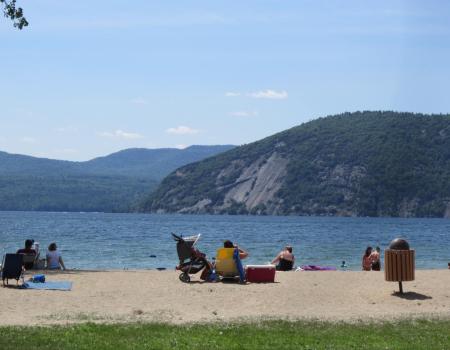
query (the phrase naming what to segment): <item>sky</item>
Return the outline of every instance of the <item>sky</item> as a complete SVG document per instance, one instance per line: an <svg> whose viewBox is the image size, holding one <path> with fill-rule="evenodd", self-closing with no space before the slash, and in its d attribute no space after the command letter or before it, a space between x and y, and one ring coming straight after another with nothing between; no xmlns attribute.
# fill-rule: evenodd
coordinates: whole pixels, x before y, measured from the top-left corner
<svg viewBox="0 0 450 350"><path fill-rule="evenodd" d="M195 144L246 144L318 117L356 110L390 110L429 113L450 113L450 1L380 0L376 1L268 0L225 1L137 0L132 2L113 0L104 1L18 0L30 24L21 31L14 28L10 20L0 17L0 151L43 157L83 161L131 147L159 148L164 147L184 147Z"/></svg>

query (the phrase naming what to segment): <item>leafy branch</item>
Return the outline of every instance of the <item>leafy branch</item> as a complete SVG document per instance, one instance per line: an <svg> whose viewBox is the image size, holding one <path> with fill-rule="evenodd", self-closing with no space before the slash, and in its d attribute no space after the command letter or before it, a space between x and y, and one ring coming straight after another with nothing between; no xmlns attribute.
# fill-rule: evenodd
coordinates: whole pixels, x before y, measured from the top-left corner
<svg viewBox="0 0 450 350"><path fill-rule="evenodd" d="M0 0L0 4L2 5L3 9L4 16L11 19L14 23L14 27L18 28L20 31L24 27L28 26L29 23L23 15L23 11L21 7L16 7L16 0L9 0L11 1L4 0Z"/></svg>

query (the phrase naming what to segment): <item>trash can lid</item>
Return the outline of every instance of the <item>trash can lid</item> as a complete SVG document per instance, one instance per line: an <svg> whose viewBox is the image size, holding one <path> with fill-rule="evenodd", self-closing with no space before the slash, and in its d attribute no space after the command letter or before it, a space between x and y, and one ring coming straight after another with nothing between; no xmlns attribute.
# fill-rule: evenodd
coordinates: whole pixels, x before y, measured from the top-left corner
<svg viewBox="0 0 450 350"><path fill-rule="evenodd" d="M401 238L397 238L393 240L392 240L389 246L389 249L396 250L408 250L410 249L409 244L407 241Z"/></svg>

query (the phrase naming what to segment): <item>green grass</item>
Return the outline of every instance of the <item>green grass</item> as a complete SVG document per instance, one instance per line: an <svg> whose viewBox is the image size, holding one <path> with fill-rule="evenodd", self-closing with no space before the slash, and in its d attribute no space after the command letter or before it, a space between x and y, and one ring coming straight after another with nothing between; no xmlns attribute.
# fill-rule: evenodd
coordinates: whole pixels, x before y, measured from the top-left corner
<svg viewBox="0 0 450 350"><path fill-rule="evenodd" d="M269 321L260 323L212 324L200 324L179 326L162 324L116 324L110 325L90 323L70 326L32 327L0 327L0 349L104 349L273 349L450 349L450 320L434 321L417 320L391 323L355 324L341 323Z"/></svg>

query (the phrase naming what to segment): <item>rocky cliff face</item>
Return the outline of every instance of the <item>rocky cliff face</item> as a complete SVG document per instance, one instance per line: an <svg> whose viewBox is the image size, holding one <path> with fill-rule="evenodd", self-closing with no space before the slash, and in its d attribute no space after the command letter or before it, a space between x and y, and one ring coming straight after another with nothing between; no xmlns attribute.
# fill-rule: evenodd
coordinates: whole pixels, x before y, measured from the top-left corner
<svg viewBox="0 0 450 350"><path fill-rule="evenodd" d="M191 206L182 208L177 212L184 213L204 213L208 212L221 213L225 212L236 207L240 207L243 212L249 212L260 213L262 208L271 213L275 213L279 210L280 200L275 196L281 187L285 177L288 160L274 152L269 157L261 156L256 160L247 165L243 162L238 160L232 162L217 175L215 183L218 192L222 193L224 200L220 203L212 203L212 200L208 198L202 198ZM239 175L232 183L225 182L229 175L238 171Z"/></svg>
<svg viewBox="0 0 450 350"><path fill-rule="evenodd" d="M450 128L450 116L433 116L388 112L361 112L318 119L251 144L239 147L212 158L180 168L166 178L156 192L143 205L143 211L193 213L280 215L329 215L352 216L450 217Z"/></svg>

